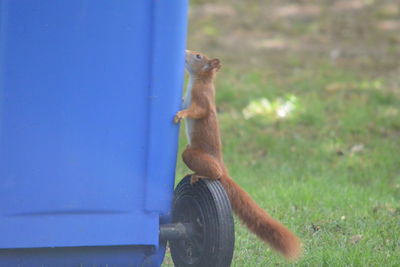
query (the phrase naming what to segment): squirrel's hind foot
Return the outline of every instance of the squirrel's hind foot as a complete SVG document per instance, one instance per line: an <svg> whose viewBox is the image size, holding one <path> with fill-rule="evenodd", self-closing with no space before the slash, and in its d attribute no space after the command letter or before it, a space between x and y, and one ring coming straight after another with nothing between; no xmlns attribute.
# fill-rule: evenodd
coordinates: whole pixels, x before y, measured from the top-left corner
<svg viewBox="0 0 400 267"><path fill-rule="evenodd" d="M208 177L203 176L195 174L194 173L191 177L190 183L192 184L192 185L196 183L201 179L208 179Z"/></svg>

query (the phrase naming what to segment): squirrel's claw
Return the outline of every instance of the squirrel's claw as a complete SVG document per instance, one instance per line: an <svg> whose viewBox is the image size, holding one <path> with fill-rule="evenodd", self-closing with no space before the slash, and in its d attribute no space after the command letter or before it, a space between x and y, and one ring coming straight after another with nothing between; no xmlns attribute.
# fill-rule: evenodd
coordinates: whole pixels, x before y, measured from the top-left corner
<svg viewBox="0 0 400 267"><path fill-rule="evenodd" d="M180 123L181 121L184 117L182 111L179 111L174 117L174 123Z"/></svg>
<svg viewBox="0 0 400 267"><path fill-rule="evenodd" d="M200 178L200 177L196 175L192 175L190 180L190 184L192 185L198 182Z"/></svg>
<svg viewBox="0 0 400 267"><path fill-rule="evenodd" d="M175 115L174 117L174 121L173 119L174 123L176 123L177 124L181 122L182 118L177 115Z"/></svg>
<svg viewBox="0 0 400 267"><path fill-rule="evenodd" d="M193 174L192 176L191 174L190 184L192 185L196 183L201 179L208 179L207 177L195 174Z"/></svg>

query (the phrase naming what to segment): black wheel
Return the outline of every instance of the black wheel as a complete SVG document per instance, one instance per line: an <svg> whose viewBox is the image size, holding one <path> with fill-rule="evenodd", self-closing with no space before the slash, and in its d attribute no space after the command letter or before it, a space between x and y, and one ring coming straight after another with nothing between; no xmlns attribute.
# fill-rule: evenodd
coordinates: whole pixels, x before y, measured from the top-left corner
<svg viewBox="0 0 400 267"><path fill-rule="evenodd" d="M178 185L175 190L172 216L174 223L185 223L193 225L193 233L190 238L169 241L171 254L175 266L180 267L190 266L209 267L221 267L230 266L233 254L234 246L234 224L230 202L226 193L220 182L215 180L202 179L192 185L190 183L190 176L186 176Z"/></svg>

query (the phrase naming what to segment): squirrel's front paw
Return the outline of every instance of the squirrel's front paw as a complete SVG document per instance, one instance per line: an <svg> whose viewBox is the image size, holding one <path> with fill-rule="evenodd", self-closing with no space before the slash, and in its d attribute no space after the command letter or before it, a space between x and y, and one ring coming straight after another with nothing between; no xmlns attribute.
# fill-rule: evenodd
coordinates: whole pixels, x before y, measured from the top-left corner
<svg viewBox="0 0 400 267"><path fill-rule="evenodd" d="M177 123L175 124L179 123L180 123L180 122L182 118L181 118L177 115L174 116L174 121L173 119L174 123Z"/></svg>
<svg viewBox="0 0 400 267"><path fill-rule="evenodd" d="M180 123L181 121L184 117L184 115L182 111L179 111L174 117L174 123Z"/></svg>

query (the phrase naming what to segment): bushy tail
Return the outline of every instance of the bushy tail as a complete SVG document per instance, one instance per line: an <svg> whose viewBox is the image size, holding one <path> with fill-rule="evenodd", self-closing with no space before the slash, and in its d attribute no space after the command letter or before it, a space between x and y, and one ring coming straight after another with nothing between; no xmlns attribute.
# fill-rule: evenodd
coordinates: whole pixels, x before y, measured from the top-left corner
<svg viewBox="0 0 400 267"><path fill-rule="evenodd" d="M229 177L225 175L220 181L227 193L234 211L250 230L261 239L269 244L273 248L280 252L287 258L293 260L299 257L301 251L300 244L300 240L284 226L279 222L271 217L268 213L258 206L248 193L246 192Z"/></svg>

